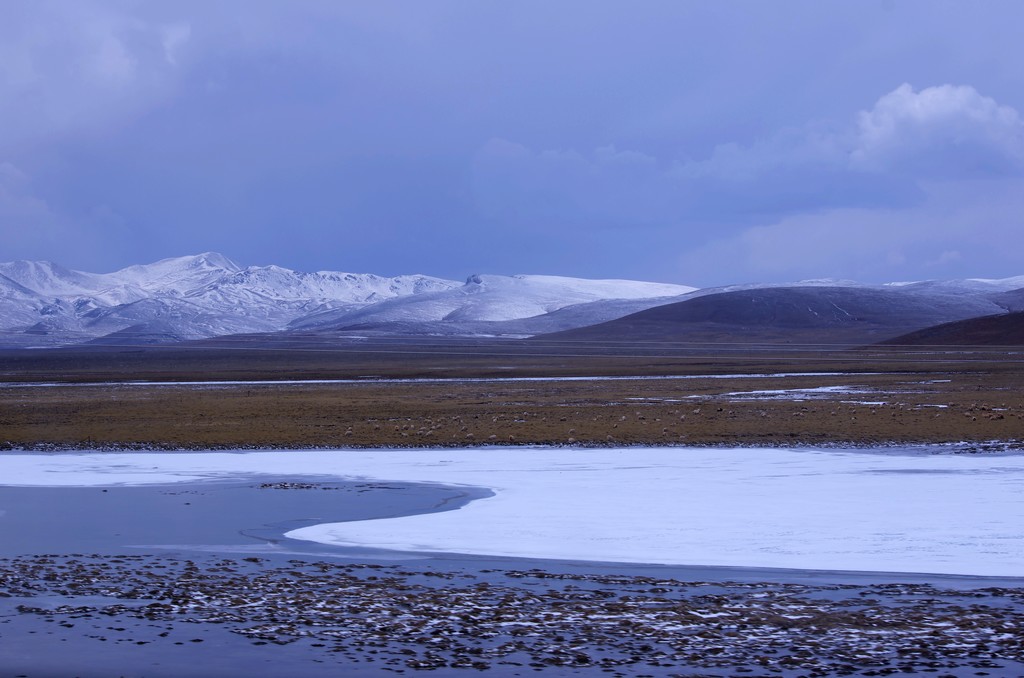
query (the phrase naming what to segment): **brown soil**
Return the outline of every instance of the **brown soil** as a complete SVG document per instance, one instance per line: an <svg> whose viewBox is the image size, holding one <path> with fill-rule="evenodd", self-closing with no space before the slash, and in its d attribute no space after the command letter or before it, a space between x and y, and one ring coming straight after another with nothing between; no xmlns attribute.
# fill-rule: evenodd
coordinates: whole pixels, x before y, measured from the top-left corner
<svg viewBox="0 0 1024 678"><path fill-rule="evenodd" d="M413 358L374 357L376 370L340 360L330 367L322 356L305 368L279 361L197 364L181 361L141 363L120 373L108 363L90 368L88 359L7 370L2 379L89 381L103 378L180 379L353 377L374 374L433 376L671 374L689 378L563 381L491 381L193 386L81 385L0 387L0 447L54 446L61 448L144 446L162 448L248 447L464 446L485 444L676 445L747 445L932 443L1024 439L1024 365L1014 353L943 359L895 353L870 355L835 354L743 355L637 359L633 356L458 359L437 355L422 363ZM782 400L736 392L833 387L849 387L857 391L791 395ZM859 374L712 378L698 375L741 373L841 372L850 370Z"/></svg>

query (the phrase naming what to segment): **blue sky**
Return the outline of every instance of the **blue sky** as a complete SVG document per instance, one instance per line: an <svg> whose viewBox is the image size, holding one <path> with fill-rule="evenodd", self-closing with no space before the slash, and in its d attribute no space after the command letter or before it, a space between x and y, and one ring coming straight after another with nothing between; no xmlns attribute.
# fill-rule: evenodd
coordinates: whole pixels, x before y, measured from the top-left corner
<svg viewBox="0 0 1024 678"><path fill-rule="evenodd" d="M460 279L472 273L543 273L599 278L633 278L699 285L830 277L873 281L1024 275L1024 53L1022 4L900 0L740 2L341 2L327 1L114 2L44 1L0 4L0 259L48 259L82 270L101 271L183 254L217 250L244 265L273 263L300 270L427 274Z"/></svg>

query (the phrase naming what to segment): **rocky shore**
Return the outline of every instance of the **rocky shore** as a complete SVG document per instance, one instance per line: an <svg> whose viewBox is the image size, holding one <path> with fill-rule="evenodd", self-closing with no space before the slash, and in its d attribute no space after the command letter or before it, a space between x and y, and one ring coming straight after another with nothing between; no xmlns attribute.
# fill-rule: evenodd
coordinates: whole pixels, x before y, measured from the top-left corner
<svg viewBox="0 0 1024 678"><path fill-rule="evenodd" d="M11 640L27 618L46 621L51 644L73 634L120 656L129 676L134 659L160 648L203 643L201 631L213 627L230 632L252 646L299 650L309 667L396 673L486 671L499 675L545 674L695 676L773 675L784 676L880 676L921 672L937 676L1024 674L1024 587L988 586L960 589L925 583L869 583L865 584L689 581L652 575L487 568L458 568L257 557L239 558L77 554L0 558L0 636Z"/></svg>

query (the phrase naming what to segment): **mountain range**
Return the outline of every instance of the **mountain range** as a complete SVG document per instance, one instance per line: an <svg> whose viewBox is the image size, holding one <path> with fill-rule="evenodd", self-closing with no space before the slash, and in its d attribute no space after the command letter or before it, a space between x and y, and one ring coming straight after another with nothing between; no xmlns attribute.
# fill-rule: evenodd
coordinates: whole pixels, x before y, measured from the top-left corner
<svg viewBox="0 0 1024 678"><path fill-rule="evenodd" d="M101 341L108 343L167 343L229 335L280 332L292 330L373 334L401 333L459 335L489 333L525 335L532 333L514 326L517 321L546 316L571 306L592 305L591 311L551 325L556 330L609 319L694 291L695 287L621 280L590 280L553 276L521 275L517 276L471 275L464 283L416 274L393 277L325 271L305 273L274 266L241 267L219 253L206 253L133 266L112 273L98 274L71 270L50 262L20 261L0 263L0 344L8 347L61 345Z"/></svg>
<svg viewBox="0 0 1024 678"><path fill-rule="evenodd" d="M329 339L392 336L420 336L531 338L565 342L683 342L692 344L859 345L884 341L918 343L937 335L920 332L934 326L1024 311L1024 278L947 280L869 285L849 281L815 280L786 284L756 284L700 289L683 285L625 280L595 280L543 275L471 275L463 282L421 275L383 276L326 271L303 273L272 265L241 267L219 253L206 253L133 266L103 275L72 270L50 262L22 261L0 263L0 347L42 347L89 343L140 345L248 335L298 335ZM1011 320L943 330L942 336L969 339L971 327L986 327L985 341L999 342L993 327L1017 327Z"/></svg>

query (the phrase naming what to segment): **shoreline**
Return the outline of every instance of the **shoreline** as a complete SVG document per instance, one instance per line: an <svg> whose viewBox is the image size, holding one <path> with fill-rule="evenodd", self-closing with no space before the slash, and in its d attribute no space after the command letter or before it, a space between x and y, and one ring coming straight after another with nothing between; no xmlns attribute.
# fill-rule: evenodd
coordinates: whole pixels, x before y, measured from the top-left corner
<svg viewBox="0 0 1024 678"><path fill-rule="evenodd" d="M282 474L249 476L245 481L203 479L166 484L0 487L0 525L10 535L12 499L38 498L30 508L40 525L52 524L40 506L59 516L93 511L107 531L61 523L67 534L50 534L47 548L35 555L0 554L0 573L6 596L0 596L0 663L7 672L26 675L239 677L269 672L307 678L335 675L406 675L424 670L448 678L479 671L496 676L519 676L696 675L840 676L946 669L950 674L1024 675L1024 579L902 573L663 565L378 551L322 545L284 537L296 523L333 506L360 520L465 507L474 499L465 487ZM150 513L167 510L166 520L191 510L214 511L220 523L191 519L181 523L197 537L182 544L133 545L132 524L153 535L158 528ZM68 536L94 538L71 552ZM215 512L231 505L235 513Z"/></svg>
<svg viewBox="0 0 1024 678"><path fill-rule="evenodd" d="M1024 588L987 585L958 589L931 582L837 583L812 579L796 582L713 580L674 577L663 571L621 572L572 567L508 569L509 563L409 560L388 561L327 559L283 553L274 556L158 553L0 558L0 574L7 583L8 597L0 597L0 639L18 639L0 644L0 661L6 670L25 676L244 676L264 672L297 676L382 675L428 670L439 676L465 676L467 668L498 676L529 676L540 670L554 676L646 675L651 676L807 676L887 675L946 669L941 675L1024 675Z"/></svg>

